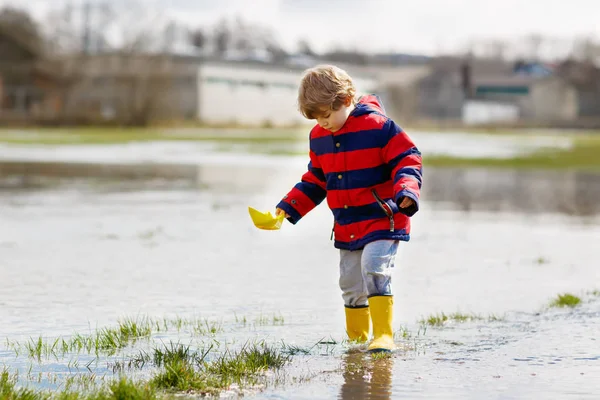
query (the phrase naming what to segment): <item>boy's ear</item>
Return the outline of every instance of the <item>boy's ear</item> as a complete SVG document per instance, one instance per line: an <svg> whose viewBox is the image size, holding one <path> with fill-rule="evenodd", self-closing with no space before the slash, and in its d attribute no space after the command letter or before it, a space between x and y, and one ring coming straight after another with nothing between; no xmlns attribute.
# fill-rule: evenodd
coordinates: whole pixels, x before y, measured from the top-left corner
<svg viewBox="0 0 600 400"><path fill-rule="evenodd" d="M348 107L352 104L352 99L351 97L347 97L344 102L344 104L347 108Z"/></svg>

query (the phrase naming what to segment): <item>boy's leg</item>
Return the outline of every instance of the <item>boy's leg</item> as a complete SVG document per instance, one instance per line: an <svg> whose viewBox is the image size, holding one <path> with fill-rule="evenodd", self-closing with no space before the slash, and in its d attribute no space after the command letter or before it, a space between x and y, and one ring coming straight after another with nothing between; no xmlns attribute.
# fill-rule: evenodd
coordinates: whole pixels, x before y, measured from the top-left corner
<svg viewBox="0 0 600 400"><path fill-rule="evenodd" d="M373 340L369 346L369 351L390 351L394 348L392 323L393 309L392 276L392 270L395 264L395 260L400 242L392 240L380 240L366 244L361 258L362 270L363 275L368 294L369 307L373 326Z"/></svg>
<svg viewBox="0 0 600 400"><path fill-rule="evenodd" d="M370 318L369 309L367 303L367 291L363 277L361 263L361 259L362 251L354 251L340 250L340 270L339 285L342 292L342 297L344 301L346 321L346 330L351 341L366 342L368 339L370 324Z"/></svg>
<svg viewBox="0 0 600 400"><path fill-rule="evenodd" d="M363 275L368 296L392 296L392 270L395 265L395 261L399 245L399 241L389 240L377 240L366 245L362 253L361 262Z"/></svg>

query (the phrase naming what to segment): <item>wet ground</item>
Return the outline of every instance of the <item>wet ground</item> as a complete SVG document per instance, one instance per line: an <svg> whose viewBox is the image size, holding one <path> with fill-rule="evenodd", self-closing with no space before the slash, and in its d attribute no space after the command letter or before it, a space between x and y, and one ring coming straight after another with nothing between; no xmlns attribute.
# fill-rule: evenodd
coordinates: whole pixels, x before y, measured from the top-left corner
<svg viewBox="0 0 600 400"><path fill-rule="evenodd" d="M199 348L216 341L236 349L249 339L301 348L281 374L274 377L263 391L247 393L246 397L310 399L321 398L361 399L366 398L597 398L600 391L600 303L599 290L600 176L582 172L463 169L427 169L421 212L413 219L413 239L402 247L394 277L396 342L401 348L391 359L372 360L344 345L344 313L338 286L337 253L329 239L332 218L324 203L297 226L286 224L280 232L257 231L248 220L247 205L270 210L306 168L305 157L263 156L249 153L246 147L222 149L218 143L149 143L114 146L0 146L1 161L53 162L54 172L45 177L28 174L0 178L0 365L19 372L21 383L55 390L71 376L112 377L115 365L150 344L145 342L111 356L72 355L33 360L10 344L42 336L50 339L112 326L122 317L209 319L223 328L208 337L179 329L153 335L152 343L183 342ZM427 153L487 157L508 157L544 146L568 146L570 141L559 138L512 138L455 134L429 135L414 138ZM444 312L482 317L465 322L449 321L439 327L424 327L418 320ZM577 308L551 309L547 306L559 293L580 295L583 302ZM93 169L102 180L85 178ZM129 179L155 175L163 179ZM86 167L68 162L96 163ZM149 168L146 162L164 164Z"/></svg>
<svg viewBox="0 0 600 400"><path fill-rule="evenodd" d="M329 239L331 216L324 204L296 226L286 224L280 232L264 232L252 228L246 206L268 209L293 185L297 164L289 171L268 177L247 167L233 175L224 174L199 185L181 184L77 181L46 188L9 186L0 191L0 343L79 333L114 324L124 316L205 318L222 320L224 330L215 338L238 344L251 337L311 349L309 354L295 354L283 377L250 397L307 399L322 398L360 399L365 398L598 398L600 384L600 298L590 292L599 288L600 176L570 173L469 170L430 170L422 208L413 221L413 240L402 247L394 277L395 306L394 325L400 350L392 358L373 361L339 343L344 337L343 307L337 284L337 253ZM46 360L40 364L14 352L7 344L0 344L0 364L21 371L21 376L43 374L37 386L53 388L56 384L48 375L68 376L74 368L70 361ZM484 319L423 329L418 320L440 312L481 315ZM581 296L583 303L574 309L548 309L548 303L565 291ZM102 359L89 366L95 375L110 374L115 359ZM192 337L170 333L157 337L155 341L180 340L196 343ZM315 346L322 338L333 343ZM488 321L490 314L501 320Z"/></svg>

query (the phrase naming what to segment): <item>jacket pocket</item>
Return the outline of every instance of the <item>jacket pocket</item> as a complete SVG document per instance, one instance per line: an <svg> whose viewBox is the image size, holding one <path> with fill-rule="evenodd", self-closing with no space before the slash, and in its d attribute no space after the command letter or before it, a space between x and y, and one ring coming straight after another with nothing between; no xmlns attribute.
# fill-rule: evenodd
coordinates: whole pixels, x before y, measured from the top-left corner
<svg viewBox="0 0 600 400"><path fill-rule="evenodd" d="M394 214L397 210L397 206L395 204L391 205L390 202L393 203L393 199L389 202L384 201L378 194L375 189L371 190L373 196L380 207L384 212L388 218L390 225L390 232L394 232L395 229Z"/></svg>

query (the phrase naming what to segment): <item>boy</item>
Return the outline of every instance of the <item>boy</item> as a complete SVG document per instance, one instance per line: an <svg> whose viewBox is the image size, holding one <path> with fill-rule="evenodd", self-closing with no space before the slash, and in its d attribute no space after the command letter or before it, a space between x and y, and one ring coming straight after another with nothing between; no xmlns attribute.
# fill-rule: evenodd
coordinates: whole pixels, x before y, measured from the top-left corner
<svg viewBox="0 0 600 400"><path fill-rule="evenodd" d="M315 119L317 123L310 133L310 160L307 171L299 182L276 206L276 215L284 213L289 222L295 224L326 198L334 217L333 233L335 237L334 247L340 249L340 275L339 284L345 305L346 327L350 341L367 342L371 321L373 326L373 339L367 348L369 352L390 351L394 348L392 324L393 298L391 287L391 271L400 241L409 241L410 219L418 210L422 177L421 154L406 133L386 116L378 97L373 95L356 98L356 89L350 76L342 69L329 65L321 65L306 71L300 85L298 97L300 111L308 119Z"/></svg>

